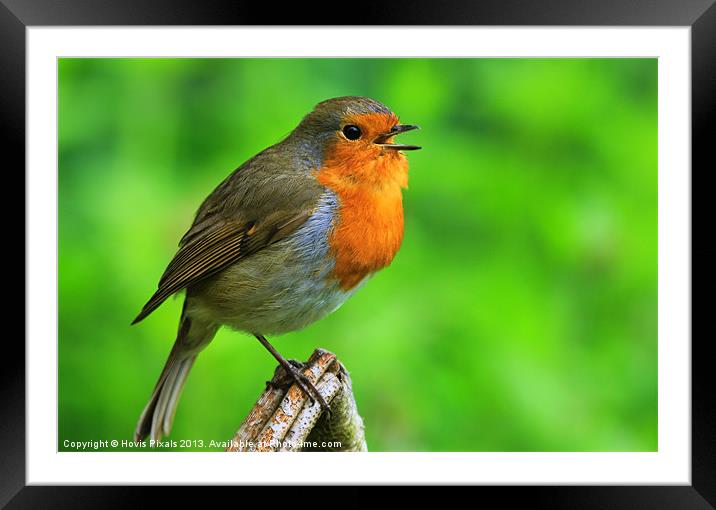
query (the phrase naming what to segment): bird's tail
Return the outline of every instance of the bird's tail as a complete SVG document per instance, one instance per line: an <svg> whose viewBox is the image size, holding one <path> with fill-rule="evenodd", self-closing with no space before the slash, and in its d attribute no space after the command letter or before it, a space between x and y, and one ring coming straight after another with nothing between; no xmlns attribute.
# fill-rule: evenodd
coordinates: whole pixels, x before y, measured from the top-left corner
<svg viewBox="0 0 716 510"><path fill-rule="evenodd" d="M177 338L151 396L140 417L133 438L137 442L149 436L151 440L158 441L164 436L169 435L176 411L178 402L189 372L201 350L213 339L218 327L208 323L200 323L186 316L186 305L180 322L180 326Z"/></svg>

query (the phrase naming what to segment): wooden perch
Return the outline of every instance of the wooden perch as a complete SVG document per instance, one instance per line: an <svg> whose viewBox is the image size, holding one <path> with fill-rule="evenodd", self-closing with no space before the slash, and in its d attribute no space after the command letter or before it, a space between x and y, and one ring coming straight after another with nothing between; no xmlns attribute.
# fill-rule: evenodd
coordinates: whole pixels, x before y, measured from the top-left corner
<svg viewBox="0 0 716 510"><path fill-rule="evenodd" d="M316 349L301 370L311 381L330 406L330 413L325 413L318 402L312 402L296 384L287 387L281 383L286 380L287 375L282 367L278 366L271 381L237 431L227 451L236 452L275 451L367 451L363 421L358 413L348 372L332 353L321 349Z"/></svg>

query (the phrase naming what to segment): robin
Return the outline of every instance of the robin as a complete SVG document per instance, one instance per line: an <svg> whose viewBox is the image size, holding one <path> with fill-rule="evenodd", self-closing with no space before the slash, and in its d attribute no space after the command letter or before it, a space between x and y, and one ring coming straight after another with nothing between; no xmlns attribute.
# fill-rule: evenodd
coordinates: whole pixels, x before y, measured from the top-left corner
<svg viewBox="0 0 716 510"><path fill-rule="evenodd" d="M390 264L402 244L404 226L401 189L408 185L408 162L403 152L421 148L394 142L395 136L418 127L399 123L397 115L378 101L363 97L341 97L320 102L284 140L258 153L229 175L201 204L192 225L179 242L179 249L160 279L157 290L131 324L143 320L171 295L186 289L177 338L149 401L141 415L134 435L136 442L149 435L155 441L170 432L180 393L196 357L209 343L222 325L254 335L309 397L327 410L328 406L315 387L299 370L300 365L283 358L264 336L298 330L336 310L376 272Z"/></svg>

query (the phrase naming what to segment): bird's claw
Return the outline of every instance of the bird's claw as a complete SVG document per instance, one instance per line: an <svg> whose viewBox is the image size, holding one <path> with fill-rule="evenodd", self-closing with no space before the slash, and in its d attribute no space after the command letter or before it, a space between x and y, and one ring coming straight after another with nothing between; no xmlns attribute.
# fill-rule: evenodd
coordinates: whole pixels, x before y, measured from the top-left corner
<svg viewBox="0 0 716 510"><path fill-rule="evenodd" d="M266 381L266 385L272 388L281 389L286 389L295 383L309 399L312 405L318 401L323 411L330 415L330 407L329 405L316 387L307 376L299 370L304 368L304 364L295 360L287 360L291 365L291 369L287 370L284 366L281 374L276 376L273 380Z"/></svg>
<svg viewBox="0 0 716 510"><path fill-rule="evenodd" d="M324 411L330 414L330 407L329 405L316 387L306 375L296 369L293 370L291 375L293 376L294 380L310 400L312 404L318 401L323 411Z"/></svg>

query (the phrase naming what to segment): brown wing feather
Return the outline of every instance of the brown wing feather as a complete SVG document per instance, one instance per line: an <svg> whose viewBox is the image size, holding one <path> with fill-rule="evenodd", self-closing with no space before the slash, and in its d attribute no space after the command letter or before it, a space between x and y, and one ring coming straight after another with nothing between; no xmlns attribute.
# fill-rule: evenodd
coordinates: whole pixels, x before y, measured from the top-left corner
<svg viewBox="0 0 716 510"><path fill-rule="evenodd" d="M209 276L242 256L241 243L245 239L248 228L241 226L227 224L210 232L206 237L200 238L191 243L182 246L170 263L159 281L158 289L145 305L132 324L139 322L155 310L168 297L189 285Z"/></svg>
<svg viewBox="0 0 716 510"><path fill-rule="evenodd" d="M218 225L208 225L199 233L195 233L191 239L181 246L160 279L158 289L145 305L132 324L139 322L151 313L171 295L218 272L233 263L283 238L295 230L308 219L313 210L306 210L296 213L276 214L259 225L255 222L223 222Z"/></svg>
<svg viewBox="0 0 716 510"><path fill-rule="evenodd" d="M201 260L213 250L217 249L217 245L236 236L241 236L251 228L252 224L244 225L228 222L223 224L214 225L204 231L200 237L195 239L191 242L182 243L179 250L166 269L159 282L159 287L166 283L172 276L177 274L178 269L194 260Z"/></svg>

